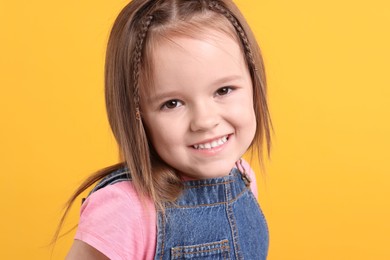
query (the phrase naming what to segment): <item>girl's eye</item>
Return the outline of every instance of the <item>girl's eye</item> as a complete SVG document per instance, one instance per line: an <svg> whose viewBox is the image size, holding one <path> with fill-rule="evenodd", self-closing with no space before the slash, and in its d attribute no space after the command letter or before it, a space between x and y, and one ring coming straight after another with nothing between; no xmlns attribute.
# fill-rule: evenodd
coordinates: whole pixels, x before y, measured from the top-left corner
<svg viewBox="0 0 390 260"><path fill-rule="evenodd" d="M161 109L162 108L163 109L173 109L182 105L182 102L178 100L170 100L166 102L162 105Z"/></svg>
<svg viewBox="0 0 390 260"><path fill-rule="evenodd" d="M230 93L232 90L233 92L233 88L231 87L221 87L223 88L219 88L216 92L217 95L220 96L226 95Z"/></svg>

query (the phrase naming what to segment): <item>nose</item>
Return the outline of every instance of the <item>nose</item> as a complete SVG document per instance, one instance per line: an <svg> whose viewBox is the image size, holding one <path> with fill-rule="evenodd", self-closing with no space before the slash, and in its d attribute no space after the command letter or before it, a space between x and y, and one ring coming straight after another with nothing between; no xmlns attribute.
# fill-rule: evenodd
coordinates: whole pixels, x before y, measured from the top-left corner
<svg viewBox="0 0 390 260"><path fill-rule="evenodd" d="M220 120L219 114L217 108L216 108L211 104L199 104L195 106L194 106L192 110L192 115L191 119L190 126L191 131L204 131L209 130L215 127L219 124Z"/></svg>

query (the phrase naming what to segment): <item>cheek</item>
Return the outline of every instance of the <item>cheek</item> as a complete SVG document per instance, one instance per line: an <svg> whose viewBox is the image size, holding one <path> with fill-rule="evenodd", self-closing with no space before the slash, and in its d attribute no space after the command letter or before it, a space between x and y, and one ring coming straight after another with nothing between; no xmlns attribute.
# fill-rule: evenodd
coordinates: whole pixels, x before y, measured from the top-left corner
<svg viewBox="0 0 390 260"><path fill-rule="evenodd" d="M256 116L253 108L249 109L248 110L248 116L246 118L246 124L249 132L252 137L253 138L255 134L257 125L256 118Z"/></svg>
<svg viewBox="0 0 390 260"><path fill-rule="evenodd" d="M158 146L158 140L163 140L162 136L161 136L163 132L161 131L156 131L156 129L161 129L161 128L156 121L149 121L148 119L147 123L145 123L148 135L149 140L152 144L154 147Z"/></svg>
<svg viewBox="0 0 390 260"><path fill-rule="evenodd" d="M244 132L248 139L253 139L255 135L257 124L255 112L251 100L246 100L246 103L241 105L237 107L237 113L234 115L236 119L237 124L241 130L242 131Z"/></svg>
<svg viewBox="0 0 390 260"><path fill-rule="evenodd" d="M244 126L244 125L248 125L249 126L254 125L255 128L256 126L256 118L253 105L252 97L246 96L242 96L233 102L229 110L229 114L233 117Z"/></svg>
<svg viewBox="0 0 390 260"><path fill-rule="evenodd" d="M145 124L146 126L147 131L149 140L157 152L161 157L161 152L162 152L168 149L174 144L175 140L175 131L176 130L172 129L172 124L167 124L167 122L163 120L156 120L156 118L155 118L151 120L146 120Z"/></svg>

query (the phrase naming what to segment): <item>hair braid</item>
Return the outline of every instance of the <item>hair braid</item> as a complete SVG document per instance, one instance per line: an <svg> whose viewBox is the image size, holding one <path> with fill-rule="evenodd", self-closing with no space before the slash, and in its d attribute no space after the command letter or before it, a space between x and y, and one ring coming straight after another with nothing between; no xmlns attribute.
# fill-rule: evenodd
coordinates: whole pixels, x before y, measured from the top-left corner
<svg viewBox="0 0 390 260"><path fill-rule="evenodd" d="M226 17L229 20L236 30L244 47L245 53L249 62L249 66L253 67L252 68L252 69L257 70L256 68L256 64L253 56L251 47L247 36L244 30L241 25L237 19L231 12L216 1L211 1L209 4L209 9L216 11L220 13Z"/></svg>
<svg viewBox="0 0 390 260"><path fill-rule="evenodd" d="M144 44L145 39L153 17L152 15L149 15L144 18L142 22L142 26L137 39L135 46L133 60L133 66L134 70L133 71L134 93L134 102L136 110L136 117L138 120L140 119L139 100L140 99L139 94L139 75L142 56L142 52Z"/></svg>

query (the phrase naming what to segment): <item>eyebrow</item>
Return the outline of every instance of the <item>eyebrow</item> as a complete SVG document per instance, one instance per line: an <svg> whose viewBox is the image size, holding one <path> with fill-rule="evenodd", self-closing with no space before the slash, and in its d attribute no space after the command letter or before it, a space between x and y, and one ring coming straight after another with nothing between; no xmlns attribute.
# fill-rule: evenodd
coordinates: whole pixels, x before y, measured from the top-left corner
<svg viewBox="0 0 390 260"><path fill-rule="evenodd" d="M174 97L180 95L180 91L170 91L163 93L155 95L154 95L150 93L148 98L148 102L154 103L160 101L160 100L164 100L170 97ZM239 80L243 78L242 75L230 75L228 76L219 78L214 81L209 85L212 86L216 86L221 85L221 86L232 82L235 81Z"/></svg>
<svg viewBox="0 0 390 260"><path fill-rule="evenodd" d="M233 82L234 81L235 81L239 80L243 78L242 75L228 75L230 76L223 77L218 79L214 81L213 81L211 85L214 86L222 85Z"/></svg>

